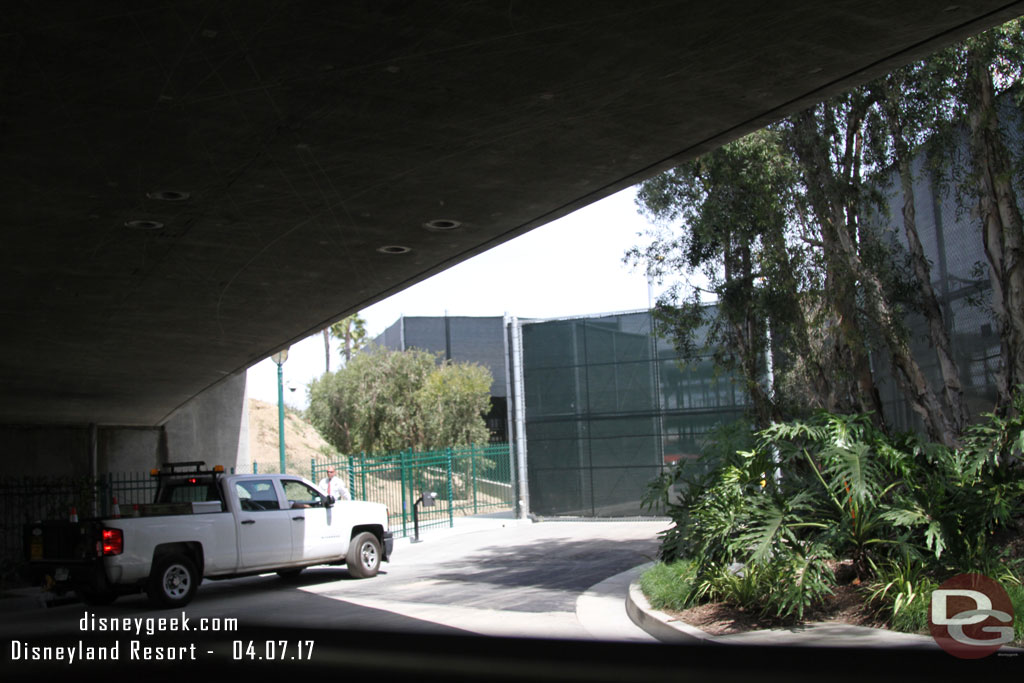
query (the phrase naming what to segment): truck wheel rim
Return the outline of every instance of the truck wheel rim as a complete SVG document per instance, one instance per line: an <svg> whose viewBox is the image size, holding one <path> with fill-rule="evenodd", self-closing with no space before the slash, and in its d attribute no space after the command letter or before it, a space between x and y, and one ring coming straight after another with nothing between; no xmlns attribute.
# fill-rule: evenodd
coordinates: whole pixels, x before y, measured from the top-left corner
<svg viewBox="0 0 1024 683"><path fill-rule="evenodd" d="M164 575L164 591L168 596L176 599L184 596L188 593L190 586L190 577L188 571L181 565L176 565L169 566Z"/></svg>
<svg viewBox="0 0 1024 683"><path fill-rule="evenodd" d="M377 550L373 543L368 541L363 543L361 549L361 557L363 566L369 568L376 566L377 560Z"/></svg>

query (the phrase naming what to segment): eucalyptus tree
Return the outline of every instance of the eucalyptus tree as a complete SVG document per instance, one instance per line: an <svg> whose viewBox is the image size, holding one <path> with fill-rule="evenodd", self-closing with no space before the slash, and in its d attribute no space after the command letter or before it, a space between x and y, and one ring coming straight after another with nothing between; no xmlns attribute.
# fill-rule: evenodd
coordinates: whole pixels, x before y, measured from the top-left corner
<svg viewBox="0 0 1024 683"><path fill-rule="evenodd" d="M953 165L962 194L972 198L992 282L992 308L1000 330L1002 360L998 391L1000 406L1010 406L1014 387L1024 384L1024 240L1018 191L1024 171L1024 149L1014 154L1004 135L1010 110L1019 126L1024 118L997 96L1016 88L1019 102L1024 49L1021 19L806 109L773 126L643 183L637 196L641 211L664 226L651 244L628 251L626 261L644 266L650 278L682 273L689 278L660 297L655 311L661 329L670 333L685 358L702 352L696 345L704 331L719 363L743 376L759 423L802 408L871 414L876 427L886 428L875 360L884 358L906 400L933 439L949 446L957 444L969 421L960 372L917 224L914 170L927 149L940 149L967 120L968 150ZM911 347L907 319L913 309L923 314L938 363L940 386L933 387ZM905 264L894 250L893 233L875 219L889 214L883 190L894 172L902 199L899 212L908 255ZM770 387L765 380L768 331L776 342L772 355L776 372ZM709 283L703 292L692 277L699 270Z"/></svg>
<svg viewBox="0 0 1024 683"><path fill-rule="evenodd" d="M803 264L806 249L792 233L795 178L792 162L779 146L778 134L772 130L761 130L644 182L637 195L638 208L662 227L646 247L635 247L626 254L625 261L645 269L649 277L661 280L685 272L687 281L674 283L659 299L654 313L660 329L668 333L686 361L711 349L719 366L738 372L750 397L758 423L765 424L779 417L785 402L784 381L796 374L807 380L790 382L808 393L800 402L823 404L827 381L810 348L803 299L808 289ZM767 355L771 350L776 361L774 377L768 378ZM702 299L712 295L717 305L708 307ZM777 347L768 349L769 332ZM697 283L699 272L708 285Z"/></svg>
<svg viewBox="0 0 1024 683"><path fill-rule="evenodd" d="M858 89L814 106L787 119L781 126L787 148L792 153L799 172L799 183L807 209L802 219L820 252L823 271L822 288L834 354L839 361L833 365L841 369L834 378L836 396L830 409L873 414L876 425L884 424L882 406L870 360L871 342L865 324L862 290L859 284L866 269L859 247L866 190L863 181L863 124L873 103L863 90Z"/></svg>
<svg viewBox="0 0 1024 683"><path fill-rule="evenodd" d="M914 307L921 312L927 322L930 342L935 351L942 382L942 402L935 396L931 402L918 400L917 405L923 404L943 411L944 421L926 415L926 423L931 425L934 435L947 445L956 443L969 421L958 364L954 355L946 320L932 284L931 265L926 257L917 225L915 159L922 168L929 167L924 149L938 134L937 128L951 110L953 102L949 79L943 77L940 57L902 67L867 86L874 95L877 103L866 129L872 164L879 170L875 177L879 184L886 183L882 175L891 171L896 174L902 199L901 216L914 282ZM913 392L923 391L924 387L912 383Z"/></svg>
<svg viewBox="0 0 1024 683"><path fill-rule="evenodd" d="M908 285L894 265L891 251L866 219L866 214L884 202L876 184L866 183L870 160L864 143L868 120L879 111L879 94L871 88L861 87L817 105L791 118L788 126L790 145L800 168L809 206L819 227L830 286L826 287L849 349L859 391L859 411L873 413L877 425L885 426L882 407L868 356L870 350L885 353L908 402L922 420L930 436L948 445L956 442L956 432L941 401L931 389L921 365L912 352L905 323L906 312L899 295Z"/></svg>
<svg viewBox="0 0 1024 683"><path fill-rule="evenodd" d="M1012 394L1024 381L1024 231L1020 209L1019 180L1001 123L1009 123L1000 113L999 94L1015 90L1019 96L1024 61L1024 22L1019 19L971 38L951 51L952 79L961 108L967 117L969 133L970 168L969 177L982 225L982 237L988 262L992 289L992 308L1000 327L1002 350L1002 369L999 382L1000 408L1007 409L1012 403Z"/></svg>

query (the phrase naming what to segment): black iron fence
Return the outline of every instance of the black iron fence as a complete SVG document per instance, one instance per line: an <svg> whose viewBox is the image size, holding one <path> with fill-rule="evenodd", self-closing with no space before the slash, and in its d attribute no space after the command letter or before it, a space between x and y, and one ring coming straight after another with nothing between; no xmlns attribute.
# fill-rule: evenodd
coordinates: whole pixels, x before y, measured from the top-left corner
<svg viewBox="0 0 1024 683"><path fill-rule="evenodd" d="M333 462L313 460L311 466L313 482L320 481L328 464L334 464L347 478L354 499L380 502L388 505L391 527L396 537L411 536L414 530L414 504L424 492L435 492L438 496L432 507L420 506L417 510L420 530L452 525L456 517L514 509L514 480L507 442L427 452L404 451L379 455L358 454ZM92 476L49 476L0 477L0 585L13 578L22 563L22 536L24 524L38 520L111 516L115 502L124 514L133 506L152 502L157 488L157 479L148 473L130 473L109 473Z"/></svg>
<svg viewBox="0 0 1024 683"><path fill-rule="evenodd" d="M73 514L81 518L111 515L115 503L123 510L134 505L152 502L157 486L157 480L148 473L109 473L93 476L52 476L0 477L0 580L10 579L22 561L22 531L24 523L47 519L71 519Z"/></svg>

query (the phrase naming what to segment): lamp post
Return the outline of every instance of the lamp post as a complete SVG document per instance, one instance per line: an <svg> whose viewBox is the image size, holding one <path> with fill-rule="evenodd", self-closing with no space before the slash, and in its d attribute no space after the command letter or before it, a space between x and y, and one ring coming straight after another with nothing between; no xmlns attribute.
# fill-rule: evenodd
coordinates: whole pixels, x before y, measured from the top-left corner
<svg viewBox="0 0 1024 683"><path fill-rule="evenodd" d="M288 355L288 347L270 357L277 366L278 394L279 432L280 464L280 471L283 475L286 471L284 429L283 381L283 364L286 360Z"/></svg>

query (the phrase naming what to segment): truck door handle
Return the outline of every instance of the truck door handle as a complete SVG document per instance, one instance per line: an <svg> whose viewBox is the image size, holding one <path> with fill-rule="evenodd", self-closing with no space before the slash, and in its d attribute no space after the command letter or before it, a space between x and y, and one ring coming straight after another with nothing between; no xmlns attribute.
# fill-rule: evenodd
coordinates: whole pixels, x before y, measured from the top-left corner
<svg viewBox="0 0 1024 683"><path fill-rule="evenodd" d="M246 525L250 525L255 523L255 520L250 520L252 519L248 520L245 520L241 521L241 524Z"/></svg>
<svg viewBox="0 0 1024 683"><path fill-rule="evenodd" d="M292 518L294 522L295 521L304 521L304 516L296 516Z"/></svg>

